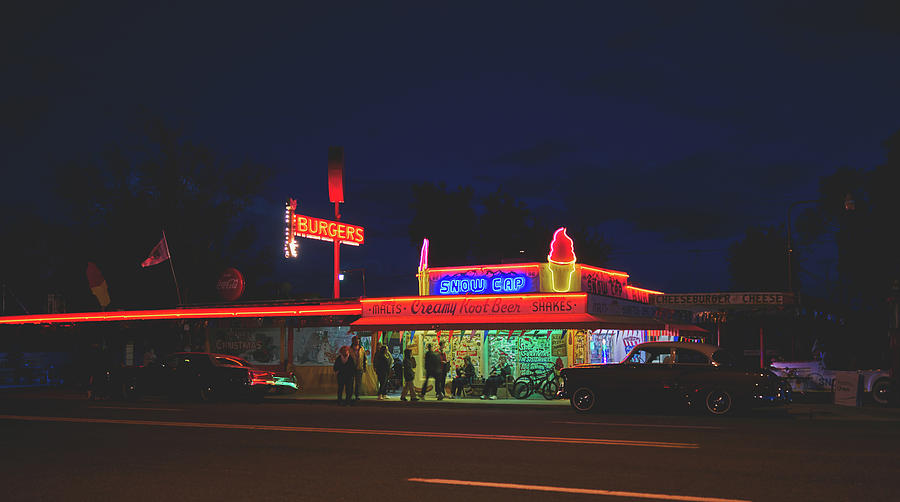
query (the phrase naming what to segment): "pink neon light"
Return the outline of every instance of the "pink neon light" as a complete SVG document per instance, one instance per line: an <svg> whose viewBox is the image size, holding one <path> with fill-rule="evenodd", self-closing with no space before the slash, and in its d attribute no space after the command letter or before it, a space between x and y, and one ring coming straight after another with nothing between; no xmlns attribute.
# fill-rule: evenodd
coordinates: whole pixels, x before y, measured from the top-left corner
<svg viewBox="0 0 900 502"><path fill-rule="evenodd" d="M425 239L424 237L422 247L420 253L419 270L421 271L428 268L429 241L426 237Z"/></svg>
<svg viewBox="0 0 900 502"><path fill-rule="evenodd" d="M49 315L35 315L0 317L0 324L21 324L66 323L161 319L225 318L234 317L272 317L326 315L360 315L362 310L361 305L349 304L344 306L311 306L243 307L188 309L168 309L156 311L144 310L95 313L80 313Z"/></svg>
<svg viewBox="0 0 900 502"><path fill-rule="evenodd" d="M571 264L576 262L576 257L574 253L574 242L566 233L566 227L561 227L555 231L550 247L550 252L548 255L548 261L553 263L562 264Z"/></svg>

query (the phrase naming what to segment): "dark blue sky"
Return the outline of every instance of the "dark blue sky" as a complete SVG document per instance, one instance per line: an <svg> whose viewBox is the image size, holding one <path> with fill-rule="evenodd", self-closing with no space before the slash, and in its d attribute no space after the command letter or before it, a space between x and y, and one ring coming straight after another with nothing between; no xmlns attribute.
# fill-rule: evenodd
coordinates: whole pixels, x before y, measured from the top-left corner
<svg viewBox="0 0 900 502"><path fill-rule="evenodd" d="M63 2L10 13L2 21L3 68L0 125L5 162L3 199L28 205L48 192L50 167L76 156L96 154L119 140L141 106L181 126L187 137L233 156L271 164L277 174L269 194L252 209L273 253L280 256L282 203L290 195L300 200L300 212L329 218L325 171L328 145L345 146L348 189L344 220L367 227L367 245L345 251L345 264L369 269L369 294L413 292L418 247L407 239L409 185L426 180L473 186L482 194L502 186L562 226L581 219L591 222L615 247L610 267L626 270L642 286L670 292L728 290L725 250L751 224L782 224L788 203L815 197L819 178L842 166L870 168L884 161L881 142L900 127L899 11L888 2L804 3L643 2L597 3L466 2L449 4L320 2L172 4L168 7L92 3L82 7ZM303 240L301 261L283 264L279 272L299 290L327 288L331 259L329 245ZM820 277L828 277L828 250L820 252Z"/></svg>

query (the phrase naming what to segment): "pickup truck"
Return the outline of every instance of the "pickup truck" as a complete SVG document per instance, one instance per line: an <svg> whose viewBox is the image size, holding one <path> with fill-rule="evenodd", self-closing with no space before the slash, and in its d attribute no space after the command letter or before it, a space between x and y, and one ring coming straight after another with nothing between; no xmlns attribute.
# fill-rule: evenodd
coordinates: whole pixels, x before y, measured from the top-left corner
<svg viewBox="0 0 900 502"><path fill-rule="evenodd" d="M822 392L832 392L835 375L835 370L827 368L821 359L811 361L777 361L771 363L771 370L777 375L787 380L795 393ZM875 369L873 370L862 370L864 392L871 397L872 401L882 406L887 404L891 389L890 378L890 372L886 370Z"/></svg>

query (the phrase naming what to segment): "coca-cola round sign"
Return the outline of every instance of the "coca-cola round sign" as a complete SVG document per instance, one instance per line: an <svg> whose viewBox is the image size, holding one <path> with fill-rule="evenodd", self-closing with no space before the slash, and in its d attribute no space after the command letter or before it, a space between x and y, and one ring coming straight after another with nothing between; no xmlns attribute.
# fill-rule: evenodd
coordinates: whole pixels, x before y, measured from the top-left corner
<svg viewBox="0 0 900 502"><path fill-rule="evenodd" d="M242 295L245 285L244 279L240 271L234 268L227 268L218 279L216 288L221 297L227 301L235 301Z"/></svg>

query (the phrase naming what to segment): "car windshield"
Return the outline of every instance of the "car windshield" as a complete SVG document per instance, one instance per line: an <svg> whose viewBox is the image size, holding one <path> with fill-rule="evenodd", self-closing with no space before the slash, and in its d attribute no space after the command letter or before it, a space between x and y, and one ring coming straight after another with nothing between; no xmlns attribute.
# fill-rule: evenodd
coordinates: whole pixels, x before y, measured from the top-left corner
<svg viewBox="0 0 900 502"><path fill-rule="evenodd" d="M229 357L219 356L215 358L216 364L223 365L238 366L251 367L251 365L247 362L242 359L235 357Z"/></svg>

